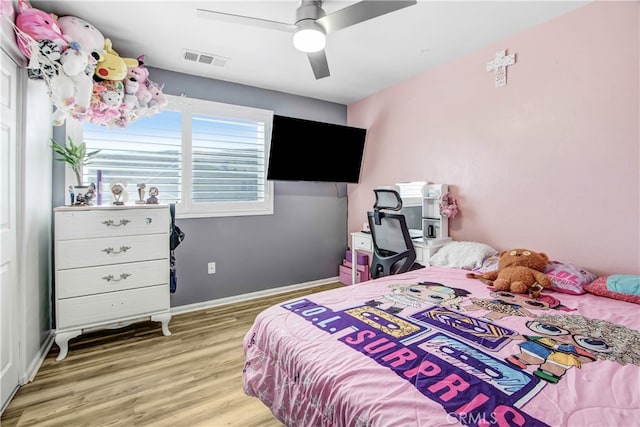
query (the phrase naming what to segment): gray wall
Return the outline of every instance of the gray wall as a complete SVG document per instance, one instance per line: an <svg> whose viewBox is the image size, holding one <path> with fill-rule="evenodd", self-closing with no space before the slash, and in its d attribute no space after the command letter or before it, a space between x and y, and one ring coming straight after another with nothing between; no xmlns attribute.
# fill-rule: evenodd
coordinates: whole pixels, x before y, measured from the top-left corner
<svg viewBox="0 0 640 427"><path fill-rule="evenodd" d="M177 219L177 224L186 234L185 240L176 250L178 277L177 293L171 295L171 305L175 307L284 286L335 277L347 246L347 209L346 184L295 182L275 182L274 215L188 219ZM149 67L151 80L164 85L164 93L271 110L276 114L338 124L346 124L346 106L310 98L210 79ZM207 264L210 260L216 262L216 274L207 275ZM64 172L55 171L60 181L64 182ZM65 201L55 200L61 204Z"/></svg>

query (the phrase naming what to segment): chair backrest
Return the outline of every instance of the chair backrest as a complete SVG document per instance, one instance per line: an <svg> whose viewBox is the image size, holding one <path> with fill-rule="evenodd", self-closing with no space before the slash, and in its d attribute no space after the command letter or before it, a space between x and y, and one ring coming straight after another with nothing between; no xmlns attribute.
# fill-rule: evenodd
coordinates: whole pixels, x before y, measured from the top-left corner
<svg viewBox="0 0 640 427"><path fill-rule="evenodd" d="M371 277L373 278L406 272L410 270L416 260L416 253L404 215L389 211L399 211L402 207L402 201L398 192L391 189L374 189L376 200L373 211L368 212L368 220L374 248L371 270Z"/></svg>

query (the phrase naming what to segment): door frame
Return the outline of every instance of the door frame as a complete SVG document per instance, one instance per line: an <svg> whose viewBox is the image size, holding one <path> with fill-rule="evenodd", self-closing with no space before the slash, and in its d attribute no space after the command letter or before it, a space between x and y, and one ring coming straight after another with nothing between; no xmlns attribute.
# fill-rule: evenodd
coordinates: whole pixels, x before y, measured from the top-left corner
<svg viewBox="0 0 640 427"><path fill-rule="evenodd" d="M15 110L16 115L15 122L15 140L13 150L15 154L13 159L15 176L14 187L8 190L15 191L15 209L14 213L15 241L15 278L16 282L13 292L12 298L15 303L15 308L12 312L12 319L15 334L13 338L16 345L13 356L17 375L17 383L5 402L0 402L2 413L19 388L27 382L26 374L25 345L26 334L25 317L26 298L21 279L21 263L19 258L22 245L22 223L21 219L23 198L21 189L24 187L22 175L24 156L24 148L22 143L24 136L24 92L25 88L24 73L22 67L23 59L17 56L11 49L6 50L4 44L0 49L3 60L11 61L16 67L15 81L16 85L15 90L16 99Z"/></svg>

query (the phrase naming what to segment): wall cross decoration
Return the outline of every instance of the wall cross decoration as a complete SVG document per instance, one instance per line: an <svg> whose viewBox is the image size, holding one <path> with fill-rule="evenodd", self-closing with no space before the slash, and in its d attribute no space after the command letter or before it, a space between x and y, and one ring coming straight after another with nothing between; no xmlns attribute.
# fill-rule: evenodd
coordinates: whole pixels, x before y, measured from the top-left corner
<svg viewBox="0 0 640 427"><path fill-rule="evenodd" d="M513 54L506 56L506 50L503 50L496 53L495 57L492 61L488 62L486 68L488 72L495 71L495 88L501 87L506 85L506 74L507 70L506 67L515 63L515 54Z"/></svg>

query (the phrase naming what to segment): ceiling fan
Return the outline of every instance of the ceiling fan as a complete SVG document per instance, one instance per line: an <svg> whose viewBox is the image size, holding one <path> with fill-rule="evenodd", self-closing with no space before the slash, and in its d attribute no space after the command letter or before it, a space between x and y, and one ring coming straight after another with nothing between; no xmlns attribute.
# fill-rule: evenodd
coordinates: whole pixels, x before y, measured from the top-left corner
<svg viewBox="0 0 640 427"><path fill-rule="evenodd" d="M296 19L294 24L285 23L246 16L226 13L203 9L197 9L197 16L233 23L256 26L265 28L293 33L293 44L299 50L306 53L310 63L316 79L320 79L330 75L327 59L324 49L326 42L326 35L373 18L416 4L417 0L363 0L327 15L322 8L323 0L301 0L296 12Z"/></svg>

